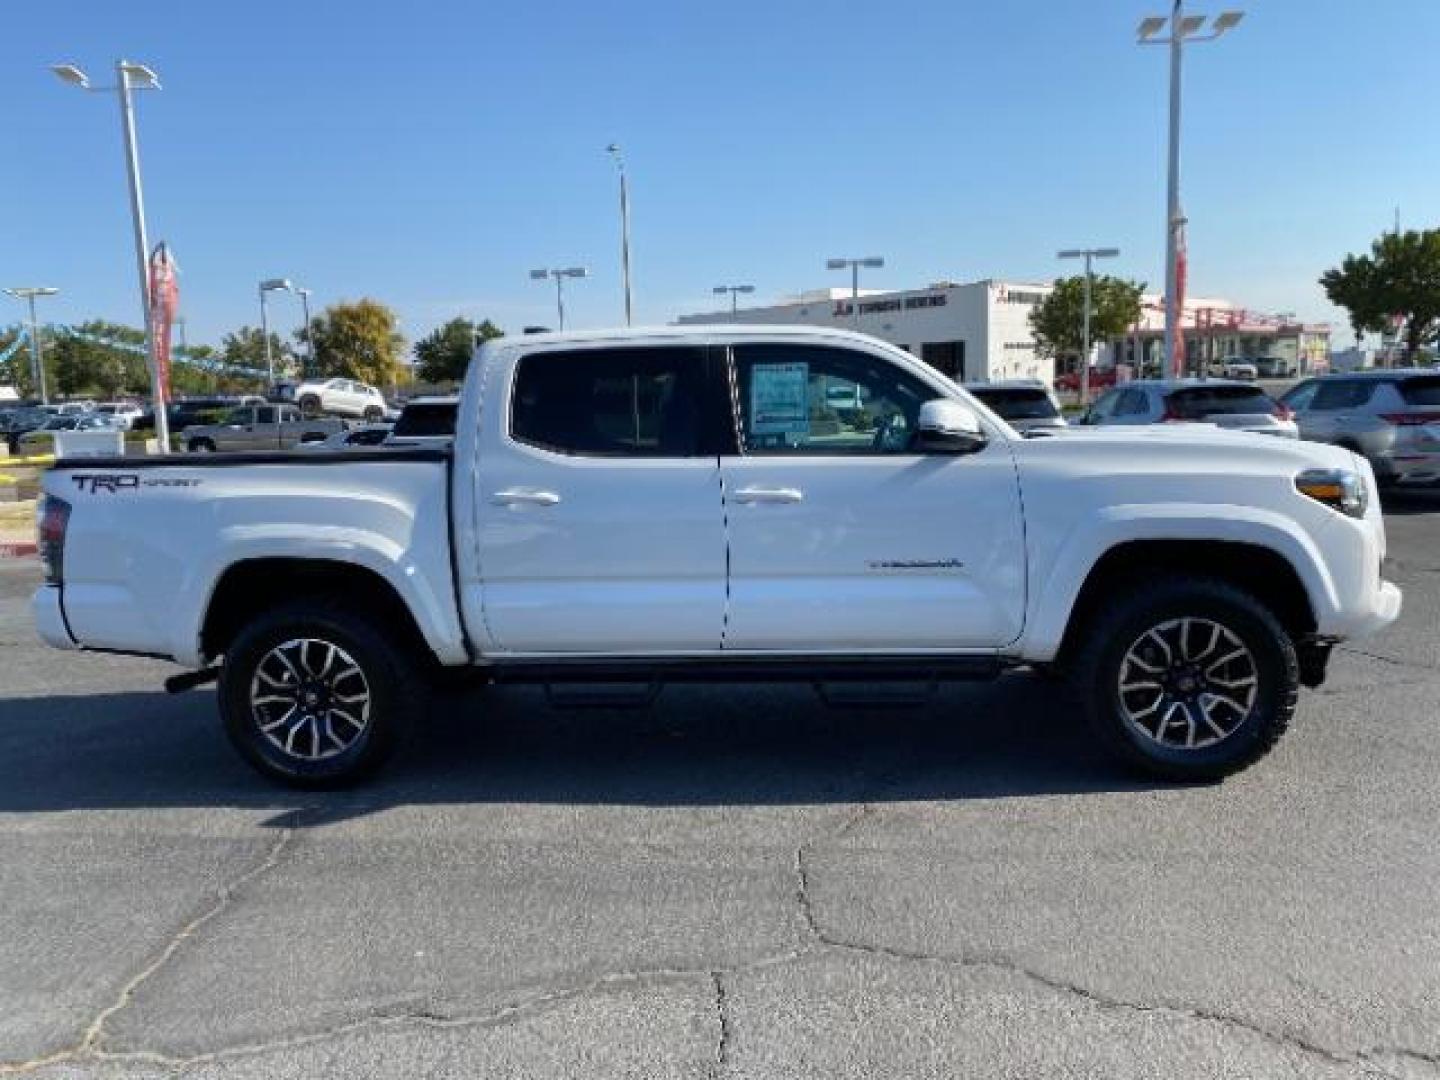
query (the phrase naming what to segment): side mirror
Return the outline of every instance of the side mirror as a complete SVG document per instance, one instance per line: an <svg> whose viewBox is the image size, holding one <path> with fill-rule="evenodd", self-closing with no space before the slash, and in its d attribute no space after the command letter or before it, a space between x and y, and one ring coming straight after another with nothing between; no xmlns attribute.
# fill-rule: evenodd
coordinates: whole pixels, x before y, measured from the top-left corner
<svg viewBox="0 0 1440 1080"><path fill-rule="evenodd" d="M975 412L962 402L951 399L936 399L923 403L919 412L916 446L921 452L943 454L969 454L983 449L989 441Z"/></svg>

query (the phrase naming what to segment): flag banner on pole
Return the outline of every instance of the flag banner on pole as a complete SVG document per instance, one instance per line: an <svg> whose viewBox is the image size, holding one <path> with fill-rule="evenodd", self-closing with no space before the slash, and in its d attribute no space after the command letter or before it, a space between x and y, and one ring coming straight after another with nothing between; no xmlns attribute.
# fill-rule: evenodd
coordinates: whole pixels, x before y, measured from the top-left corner
<svg viewBox="0 0 1440 1080"><path fill-rule="evenodd" d="M171 341L171 329L178 307L178 269L164 241L155 247L150 259L150 318L154 342L155 361L157 372L157 394L162 401L170 401Z"/></svg>

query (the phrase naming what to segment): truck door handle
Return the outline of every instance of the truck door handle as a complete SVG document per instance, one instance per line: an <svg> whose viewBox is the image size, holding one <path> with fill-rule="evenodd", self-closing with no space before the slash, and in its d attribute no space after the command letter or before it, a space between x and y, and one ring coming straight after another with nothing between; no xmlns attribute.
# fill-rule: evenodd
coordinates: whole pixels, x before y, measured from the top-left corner
<svg viewBox="0 0 1440 1080"><path fill-rule="evenodd" d="M535 490L511 489L497 492L492 495L491 502L497 505L525 505L552 506L558 504L561 500L559 495L553 492Z"/></svg>
<svg viewBox="0 0 1440 1080"><path fill-rule="evenodd" d="M734 494L735 501L739 503L798 503L804 500L803 492L795 488L782 488L748 487L737 490Z"/></svg>

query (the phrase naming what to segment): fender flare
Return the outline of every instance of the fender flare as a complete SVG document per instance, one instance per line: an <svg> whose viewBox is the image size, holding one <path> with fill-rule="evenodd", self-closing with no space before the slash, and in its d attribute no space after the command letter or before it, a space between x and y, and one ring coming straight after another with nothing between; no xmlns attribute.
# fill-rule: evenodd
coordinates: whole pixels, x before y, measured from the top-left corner
<svg viewBox="0 0 1440 1080"><path fill-rule="evenodd" d="M172 656L191 667L204 663L201 636L218 585L229 570L242 563L266 559L305 560L327 562L369 570L386 582L409 610L428 647L442 664L456 665L468 663L458 619L458 608L447 573L439 584L445 590L441 593L399 545L381 536L346 527L310 528L305 537L297 537L293 525L239 527L223 531L214 558L189 565L177 597L176 611L191 613L189 619L179 620L172 639Z"/></svg>
<svg viewBox="0 0 1440 1080"><path fill-rule="evenodd" d="M1284 558L1296 572L1318 621L1339 610L1340 603L1335 583L1311 537L1292 520L1268 510L1238 505L1138 504L1103 507L1087 521L1078 524L1058 552L1042 580L1031 579L1025 632L1016 646L1019 655L1029 660L1046 661L1056 657L1081 591L1091 572L1108 552L1127 543L1146 540L1215 541L1264 548Z"/></svg>

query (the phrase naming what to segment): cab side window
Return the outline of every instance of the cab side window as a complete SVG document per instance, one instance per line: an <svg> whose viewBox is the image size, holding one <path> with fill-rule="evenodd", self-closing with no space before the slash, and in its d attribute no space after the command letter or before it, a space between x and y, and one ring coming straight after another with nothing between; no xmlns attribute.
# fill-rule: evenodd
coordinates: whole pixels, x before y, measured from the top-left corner
<svg viewBox="0 0 1440 1080"><path fill-rule="evenodd" d="M635 347L631 348L570 350L535 353L520 358L512 390L510 434L517 441L562 454L616 457L694 457L702 453L704 387L706 383L706 349L699 347Z"/></svg>
<svg viewBox="0 0 1440 1080"><path fill-rule="evenodd" d="M913 447L921 404L940 395L928 385L882 357L850 349L819 346L756 343L734 346L735 393L743 453L750 455L842 456L916 453Z"/></svg>

